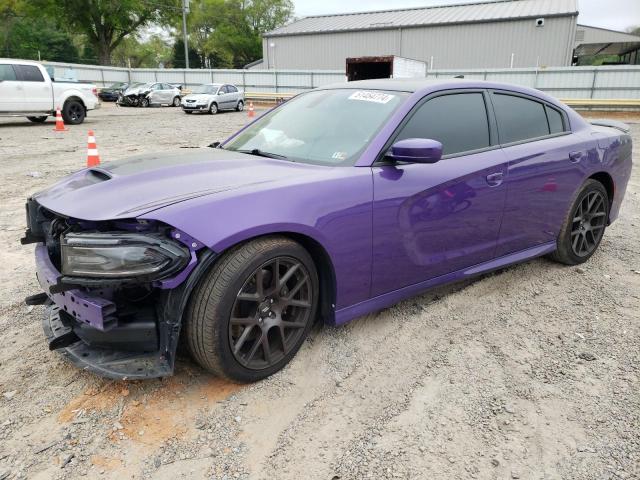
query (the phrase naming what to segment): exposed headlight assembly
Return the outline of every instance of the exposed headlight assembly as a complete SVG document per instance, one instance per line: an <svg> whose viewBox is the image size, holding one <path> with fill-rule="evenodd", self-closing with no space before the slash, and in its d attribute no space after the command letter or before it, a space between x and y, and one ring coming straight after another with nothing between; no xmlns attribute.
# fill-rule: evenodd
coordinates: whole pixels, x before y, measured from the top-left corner
<svg viewBox="0 0 640 480"><path fill-rule="evenodd" d="M163 236L135 233L68 233L61 238L61 268L63 275L77 277L113 279L156 280L170 276L186 266L190 258L190 252L186 248Z"/></svg>

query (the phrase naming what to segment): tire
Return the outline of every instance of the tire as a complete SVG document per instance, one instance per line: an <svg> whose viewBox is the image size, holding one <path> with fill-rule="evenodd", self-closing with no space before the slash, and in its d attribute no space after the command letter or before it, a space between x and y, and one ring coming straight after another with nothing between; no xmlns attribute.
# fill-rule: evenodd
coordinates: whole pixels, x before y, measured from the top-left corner
<svg viewBox="0 0 640 480"><path fill-rule="evenodd" d="M194 111L187 110L183 110L185 114L192 114L193 112Z"/></svg>
<svg viewBox="0 0 640 480"><path fill-rule="evenodd" d="M31 116L26 118L33 123L43 123L47 120L48 116L39 116L33 117L35 116Z"/></svg>
<svg viewBox="0 0 640 480"><path fill-rule="evenodd" d="M557 240L557 250L548 256L553 260L568 265L576 265L586 262L596 251L603 237L608 221L610 202L606 189L601 183L592 179L588 179L579 191L566 217ZM592 211L588 210L589 205Z"/></svg>
<svg viewBox="0 0 640 480"><path fill-rule="evenodd" d="M213 115L217 114L219 112L218 105L214 102L212 102L209 108L208 112Z"/></svg>
<svg viewBox="0 0 640 480"><path fill-rule="evenodd" d="M62 115L63 119L66 124L77 125L83 123L86 116L86 110L84 106L81 102L74 100L70 100L64 103L62 110Z"/></svg>
<svg viewBox="0 0 640 480"><path fill-rule="evenodd" d="M173 98L172 105L174 107L179 107L181 104L181 98L178 96L177 96Z"/></svg>
<svg viewBox="0 0 640 480"><path fill-rule="evenodd" d="M236 106L236 111L238 112L242 112L244 108L244 103L241 99Z"/></svg>
<svg viewBox="0 0 640 480"><path fill-rule="evenodd" d="M257 239L236 247L223 255L197 285L187 307L184 322L185 342L194 360L211 373L238 382L254 382L267 377L283 368L294 356L304 341L315 320L319 296L318 276L311 256L301 245L285 237L272 236ZM285 282L277 285L273 271L279 271L278 277ZM262 288L256 287L260 277ZM268 348L264 347L265 338Z"/></svg>
<svg viewBox="0 0 640 480"><path fill-rule="evenodd" d="M139 100L139 106L143 108L145 108L149 107L150 103L150 100L146 97L145 97Z"/></svg>

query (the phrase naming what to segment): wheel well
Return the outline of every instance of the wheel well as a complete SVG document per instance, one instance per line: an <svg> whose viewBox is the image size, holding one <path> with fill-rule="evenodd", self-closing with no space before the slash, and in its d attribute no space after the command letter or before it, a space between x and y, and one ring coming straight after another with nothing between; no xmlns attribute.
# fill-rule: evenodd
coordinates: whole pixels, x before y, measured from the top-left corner
<svg viewBox="0 0 640 480"><path fill-rule="evenodd" d="M70 96L72 97L69 97L65 100L64 105L65 105L70 101L76 101L80 103L86 110L86 107L83 101L80 97L74 96Z"/></svg>
<svg viewBox="0 0 640 480"><path fill-rule="evenodd" d="M615 186L612 177L606 172L599 172L589 177L589 178L597 181L601 183L604 187L607 193L609 201L610 208L613 201L615 190Z"/></svg>
<svg viewBox="0 0 640 480"><path fill-rule="evenodd" d="M320 317L324 323L335 324L336 284L335 274L333 264L330 257L322 245L312 238L303 234L291 232L273 232L271 233L246 239L228 248L233 248L239 245L255 240L264 236L282 236L290 239L302 245L310 254L314 262L319 277L320 297L319 309Z"/></svg>
<svg viewBox="0 0 640 480"><path fill-rule="evenodd" d="M312 238L305 235L294 233L282 233L282 235L290 238L303 246L311 255L317 270L319 278L320 290L320 297L319 310L322 320L326 323L332 324L335 323L336 283L334 267L330 257L322 245Z"/></svg>

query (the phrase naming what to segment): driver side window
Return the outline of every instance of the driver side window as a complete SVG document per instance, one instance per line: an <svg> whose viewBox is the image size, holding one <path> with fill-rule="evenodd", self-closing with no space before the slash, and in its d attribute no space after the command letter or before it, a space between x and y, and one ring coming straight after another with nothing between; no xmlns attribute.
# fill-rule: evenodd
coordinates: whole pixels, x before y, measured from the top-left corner
<svg viewBox="0 0 640 480"><path fill-rule="evenodd" d="M479 92L472 93L460 93L440 95L427 101L417 109L402 129L395 141L410 138L424 138L436 140L443 144L443 155L451 155L490 147L490 138L488 117L483 94Z"/></svg>

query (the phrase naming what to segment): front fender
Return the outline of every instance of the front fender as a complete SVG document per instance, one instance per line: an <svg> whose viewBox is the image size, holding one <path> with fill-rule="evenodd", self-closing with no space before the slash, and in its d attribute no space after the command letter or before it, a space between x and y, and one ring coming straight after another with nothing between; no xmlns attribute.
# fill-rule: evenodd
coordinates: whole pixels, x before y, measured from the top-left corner
<svg viewBox="0 0 640 480"><path fill-rule="evenodd" d="M313 182L285 183L276 188L261 190L259 186L244 192L232 191L222 192L170 205L143 215L139 218L161 221L177 228L203 243L216 253L220 253L237 244L266 234L293 234L306 237L316 242L325 250L334 268L337 288L336 308L346 307L367 299L370 293L372 241L372 201L373 191L370 168L352 168L336 169L336 174L330 178Z"/></svg>

